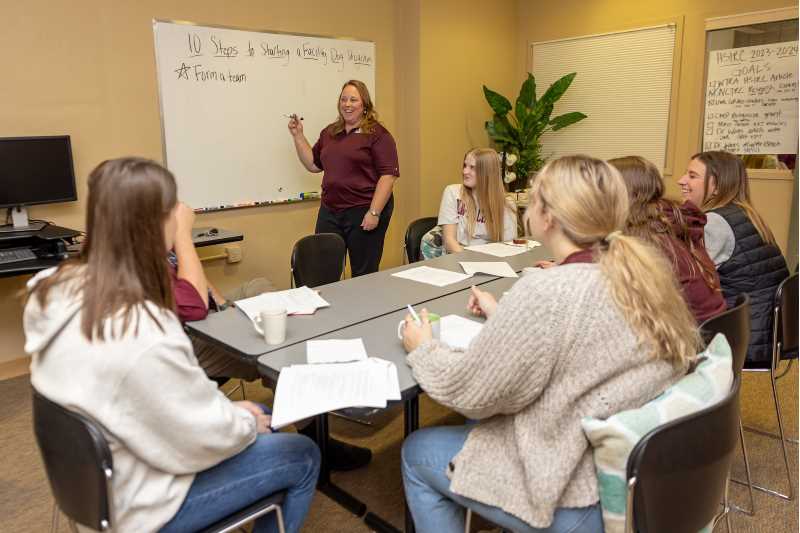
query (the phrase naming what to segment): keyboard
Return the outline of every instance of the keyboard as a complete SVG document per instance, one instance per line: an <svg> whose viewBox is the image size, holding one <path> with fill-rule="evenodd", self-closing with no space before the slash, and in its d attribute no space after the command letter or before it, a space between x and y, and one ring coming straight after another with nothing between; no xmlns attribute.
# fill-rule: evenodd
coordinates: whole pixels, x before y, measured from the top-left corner
<svg viewBox="0 0 800 533"><path fill-rule="evenodd" d="M24 248L0 249L0 265L38 259L32 249L23 247Z"/></svg>

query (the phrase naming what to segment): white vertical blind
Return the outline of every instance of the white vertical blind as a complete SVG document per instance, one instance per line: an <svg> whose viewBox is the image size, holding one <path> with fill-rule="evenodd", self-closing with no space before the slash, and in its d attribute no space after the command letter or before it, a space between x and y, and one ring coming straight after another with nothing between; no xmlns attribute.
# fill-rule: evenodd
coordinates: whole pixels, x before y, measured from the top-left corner
<svg viewBox="0 0 800 533"><path fill-rule="evenodd" d="M577 72L575 80L555 107L553 116L575 111L584 112L589 118L557 132L549 132L542 136L543 155L549 158L578 153L583 153L604 159L629 155L640 155L650 160L661 169L665 168L676 28L674 24L595 36L586 36L531 44L532 71L537 81L537 95L541 96L549 85L565 74Z"/></svg>

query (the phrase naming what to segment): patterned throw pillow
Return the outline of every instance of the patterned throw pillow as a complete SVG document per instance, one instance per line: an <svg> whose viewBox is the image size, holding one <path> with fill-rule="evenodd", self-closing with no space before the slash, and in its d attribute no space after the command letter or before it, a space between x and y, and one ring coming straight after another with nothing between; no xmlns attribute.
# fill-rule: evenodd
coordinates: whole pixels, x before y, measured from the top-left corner
<svg viewBox="0 0 800 533"><path fill-rule="evenodd" d="M621 412L604 420L587 417L582 420L583 429L593 448L605 533L622 533L624 529L626 508L626 466L631 451L642 437L658 426L708 407L723 399L729 393L733 380L731 349L724 335L718 333L699 357L706 357L692 373L688 374L656 398L639 408Z"/></svg>
<svg viewBox="0 0 800 533"><path fill-rule="evenodd" d="M444 255L445 251L441 226L437 225L421 237L420 249L421 255L423 260L432 259Z"/></svg>

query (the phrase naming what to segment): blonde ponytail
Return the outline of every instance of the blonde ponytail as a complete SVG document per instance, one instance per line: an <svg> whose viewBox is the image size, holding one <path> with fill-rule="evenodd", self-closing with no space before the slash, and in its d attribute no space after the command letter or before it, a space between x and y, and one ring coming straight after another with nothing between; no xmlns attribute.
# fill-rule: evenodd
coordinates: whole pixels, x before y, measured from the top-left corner
<svg viewBox="0 0 800 533"><path fill-rule="evenodd" d="M656 358L666 360L677 366L683 365L696 355L700 342L695 320L685 302L670 264L658 249L642 240L622 233L627 220L629 204L627 188L619 172L606 162L587 156L578 155L564 157L549 163L539 172L532 188L532 206L537 200L540 208L549 212L569 240L579 247L593 250L595 260L606 278L612 298L641 344L653 350Z"/></svg>
<svg viewBox="0 0 800 533"><path fill-rule="evenodd" d="M638 238L621 234L606 244L601 242L593 256L608 281L613 299L642 343L649 343L654 347L656 357L680 364L695 356L700 343L695 319L687 307L670 264L664 255L654 246Z"/></svg>

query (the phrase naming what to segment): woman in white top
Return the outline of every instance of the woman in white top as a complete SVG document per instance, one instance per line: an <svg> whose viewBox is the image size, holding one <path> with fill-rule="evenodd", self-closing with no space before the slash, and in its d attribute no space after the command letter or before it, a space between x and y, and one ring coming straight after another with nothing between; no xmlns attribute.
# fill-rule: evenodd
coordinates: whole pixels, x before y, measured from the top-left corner
<svg viewBox="0 0 800 533"><path fill-rule="evenodd" d="M441 201L438 222L442 228L443 242L446 253L462 252L464 246L509 240L517 236L517 228L515 207L506 200L501 177L499 156L495 150L487 148L475 148L465 154L462 173L464 183L450 185L445 188Z"/></svg>
<svg viewBox="0 0 800 533"><path fill-rule="evenodd" d="M174 246L179 207L174 176L157 163L139 158L125 158L103 162L88 177L87 235L79 257L38 275L29 282L29 295L24 312L25 350L32 355L31 384L40 394L71 410L87 415L101 427L113 457L114 530L170 533L198 531L272 493L286 490L283 510L287 532L298 532L314 495L320 459L316 445L304 435L269 432L270 418L257 403L229 401L200 367L176 313L166 252ZM252 531L262 533L276 530L275 512L257 519Z"/></svg>

